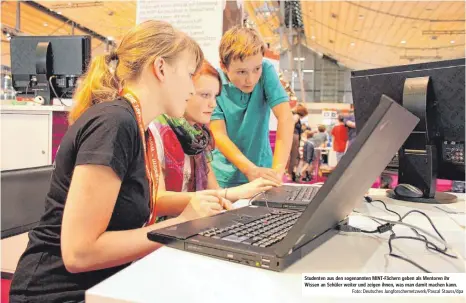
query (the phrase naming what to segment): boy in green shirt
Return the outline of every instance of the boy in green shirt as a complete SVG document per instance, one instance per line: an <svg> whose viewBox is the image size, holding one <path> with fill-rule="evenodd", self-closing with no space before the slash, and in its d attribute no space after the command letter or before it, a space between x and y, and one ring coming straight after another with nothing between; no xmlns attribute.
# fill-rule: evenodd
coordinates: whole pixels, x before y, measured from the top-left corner
<svg viewBox="0 0 466 303"><path fill-rule="evenodd" d="M213 151L212 167L220 187L228 187L240 185L261 177L271 180L281 182L290 153L293 135L294 123L287 94L284 89L272 64L263 58L265 51L265 46L257 31L248 28L234 27L225 33L220 44L220 56L222 87L221 95L217 99L217 106L212 114L210 127L215 139L217 149ZM269 139L269 130L270 108L276 117L278 122L275 151L272 155Z"/></svg>

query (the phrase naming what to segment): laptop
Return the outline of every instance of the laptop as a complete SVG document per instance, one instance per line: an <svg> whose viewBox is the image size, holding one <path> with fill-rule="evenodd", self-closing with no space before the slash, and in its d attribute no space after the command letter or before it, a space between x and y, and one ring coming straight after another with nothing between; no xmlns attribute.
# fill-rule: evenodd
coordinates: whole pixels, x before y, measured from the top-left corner
<svg viewBox="0 0 466 303"><path fill-rule="evenodd" d="M309 202L310 203L317 193L320 187L321 186L311 185L304 186L300 185L284 185L279 187L273 188L259 195L255 198L253 198L250 204L259 206L263 206L275 208L281 208L299 210L304 210Z"/></svg>
<svg viewBox="0 0 466 303"><path fill-rule="evenodd" d="M327 180L304 210L278 209L252 205L221 213L214 216L198 219L149 232L148 239L177 249L251 266L274 271L282 271L289 266L303 257L338 233L336 227L347 222L348 215L362 202L362 197L384 169L418 123L419 119L387 96L382 95L379 105Z"/></svg>

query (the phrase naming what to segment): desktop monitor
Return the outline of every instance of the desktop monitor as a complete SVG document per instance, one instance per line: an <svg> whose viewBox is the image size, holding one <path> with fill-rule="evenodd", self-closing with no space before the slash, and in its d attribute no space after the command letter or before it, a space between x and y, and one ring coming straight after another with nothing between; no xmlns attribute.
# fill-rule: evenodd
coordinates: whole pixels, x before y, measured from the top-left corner
<svg viewBox="0 0 466 303"><path fill-rule="evenodd" d="M85 72L91 57L91 36L15 36L10 39L11 57L11 70L13 85L19 98L31 98L39 97L43 98L43 103L47 105L52 104L53 98L63 98L67 99L72 97L78 78Z"/></svg>
<svg viewBox="0 0 466 303"><path fill-rule="evenodd" d="M422 197L402 197L389 190L389 196L403 200L432 203L447 203L455 200L450 195L443 193L436 193L436 178L465 181L465 58L452 60L390 67L367 70L353 71L351 77L352 90L357 131L361 130L368 119L377 106L382 95L388 96L418 116L421 120L399 151L397 155L399 184L407 184L416 187L422 191Z"/></svg>

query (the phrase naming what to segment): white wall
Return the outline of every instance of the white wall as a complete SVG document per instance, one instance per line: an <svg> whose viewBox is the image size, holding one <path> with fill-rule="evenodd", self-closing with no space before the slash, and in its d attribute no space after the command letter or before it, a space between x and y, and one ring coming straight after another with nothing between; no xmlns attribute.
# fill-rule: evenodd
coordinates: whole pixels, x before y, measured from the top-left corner
<svg viewBox="0 0 466 303"><path fill-rule="evenodd" d="M352 103L352 95L350 79L351 77L350 70L344 66L340 66L328 60L323 58L312 50L304 46L301 46L301 57L306 58L301 63L301 68L307 71L303 73L303 83L305 94L306 102L329 102ZM291 70L289 56L289 52L282 52L280 59L280 68L288 71L283 73L287 79L291 80ZM302 99L301 94L301 87L298 76L291 83L299 100ZM298 57L297 45L292 48L291 55L293 59ZM293 69L296 73L298 66L298 62L293 60Z"/></svg>
<svg viewBox="0 0 466 303"><path fill-rule="evenodd" d="M350 110L350 104L344 103L307 103L306 105L310 113L308 116L307 121L309 125L312 129L316 129L318 125L323 124L323 119L322 110L325 109L334 109L338 111L345 110Z"/></svg>
<svg viewBox="0 0 466 303"><path fill-rule="evenodd" d="M219 67L219 58L218 49L222 35L223 23L223 9L225 5L224 1L220 0L186 1L174 0L137 0L137 8L136 21L138 24L144 21L152 19L166 21L170 23L178 29L186 33L199 43L204 53L206 59L215 67Z"/></svg>

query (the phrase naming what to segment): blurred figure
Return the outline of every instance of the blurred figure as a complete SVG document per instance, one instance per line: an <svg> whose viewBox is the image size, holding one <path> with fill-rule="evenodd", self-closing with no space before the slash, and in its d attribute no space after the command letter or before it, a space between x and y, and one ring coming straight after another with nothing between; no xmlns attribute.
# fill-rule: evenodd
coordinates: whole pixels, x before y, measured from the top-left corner
<svg viewBox="0 0 466 303"><path fill-rule="evenodd" d="M344 154L347 146L348 140L348 131L345 125L345 120L344 118L341 114L338 118L338 124L333 127L331 134L332 135L333 149L336 152L337 162L338 163Z"/></svg>
<svg viewBox="0 0 466 303"><path fill-rule="evenodd" d="M304 144L303 149L303 157L300 162L299 169L299 181L311 181L312 177L312 172L314 168L313 163L317 155L316 148L324 147L327 140L326 127L323 125L318 125L318 132L306 131L307 139Z"/></svg>
<svg viewBox="0 0 466 303"><path fill-rule="evenodd" d="M324 125L319 125L318 128L318 132L314 134L313 138L316 143L317 141L318 145L315 147L321 147L325 146L327 141L328 141L328 135L326 131L326 126Z"/></svg>
<svg viewBox="0 0 466 303"><path fill-rule="evenodd" d="M296 183L296 169L300 159L299 150L301 138L303 131L303 125L301 120L306 117L307 117L308 113L306 106L299 102L296 107L292 110L295 123L293 138L290 156L288 163L287 171L292 180Z"/></svg>
<svg viewBox="0 0 466 303"><path fill-rule="evenodd" d="M356 137L356 129L355 118L354 113L349 113L344 116L344 124L347 129L348 133L348 141L347 148L350 146Z"/></svg>

